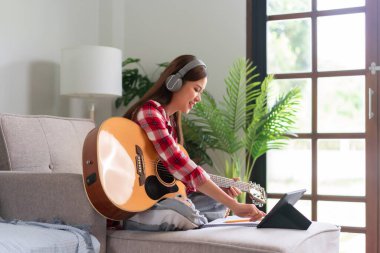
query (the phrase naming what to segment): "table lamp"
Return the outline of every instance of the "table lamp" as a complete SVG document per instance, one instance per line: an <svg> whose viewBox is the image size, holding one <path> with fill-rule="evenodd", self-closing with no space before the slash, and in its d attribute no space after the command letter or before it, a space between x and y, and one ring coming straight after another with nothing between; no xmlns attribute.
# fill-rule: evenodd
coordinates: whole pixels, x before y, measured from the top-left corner
<svg viewBox="0 0 380 253"><path fill-rule="evenodd" d="M90 117L94 121L95 111L95 99L102 97L116 97L122 95L122 57L121 50L116 48L100 46L79 46L75 47L62 49L60 79L60 94L75 97L81 97L88 98L91 100Z"/></svg>

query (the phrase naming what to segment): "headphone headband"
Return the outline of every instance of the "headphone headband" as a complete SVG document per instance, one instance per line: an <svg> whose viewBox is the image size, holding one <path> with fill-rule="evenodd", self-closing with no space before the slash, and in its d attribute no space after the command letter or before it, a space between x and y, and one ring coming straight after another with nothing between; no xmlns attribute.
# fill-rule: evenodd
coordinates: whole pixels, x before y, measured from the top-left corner
<svg viewBox="0 0 380 253"><path fill-rule="evenodd" d="M182 86L182 79L186 74L188 72L192 69L198 66L204 66L206 69L206 66L204 62L198 59L194 59L188 63L183 67L175 74L169 76L166 80L166 85L167 89L173 92L178 91Z"/></svg>
<svg viewBox="0 0 380 253"><path fill-rule="evenodd" d="M192 69L198 66L202 66L206 67L205 63L202 61L198 59L195 59L185 65L183 68L178 71L178 73L181 77L182 79L186 73Z"/></svg>

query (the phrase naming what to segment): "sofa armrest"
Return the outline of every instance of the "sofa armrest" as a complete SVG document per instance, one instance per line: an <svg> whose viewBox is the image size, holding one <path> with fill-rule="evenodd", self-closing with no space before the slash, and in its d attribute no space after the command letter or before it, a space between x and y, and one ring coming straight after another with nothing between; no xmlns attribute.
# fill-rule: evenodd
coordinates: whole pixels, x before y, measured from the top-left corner
<svg viewBox="0 0 380 253"><path fill-rule="evenodd" d="M5 172L0 172L0 216L5 219L11 219L32 220L41 219L50 220L54 218L58 218L70 225L90 225L92 234L98 239L101 244L101 252L105 252L106 234L106 219L95 211L92 207L85 192L83 184L82 175L69 173L39 173L17 172Z"/></svg>

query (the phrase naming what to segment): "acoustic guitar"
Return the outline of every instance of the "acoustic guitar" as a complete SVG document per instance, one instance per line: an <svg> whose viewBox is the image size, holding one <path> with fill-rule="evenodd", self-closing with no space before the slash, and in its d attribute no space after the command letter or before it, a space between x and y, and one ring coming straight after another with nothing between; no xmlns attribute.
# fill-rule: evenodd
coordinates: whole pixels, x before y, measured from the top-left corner
<svg viewBox="0 0 380 253"><path fill-rule="evenodd" d="M105 121L98 127L89 132L85 140L83 148L83 177L86 193L91 204L100 214L111 220L122 220L130 217L137 213L148 209L162 199L167 198L186 197L186 190L184 184L173 177L163 165L153 145L142 128L133 121L119 117L113 117ZM238 181L210 174L212 180L221 187L227 187L234 186L248 193L254 204L262 206L266 200L265 190L257 184ZM181 145L182 150L187 154L185 150Z"/></svg>

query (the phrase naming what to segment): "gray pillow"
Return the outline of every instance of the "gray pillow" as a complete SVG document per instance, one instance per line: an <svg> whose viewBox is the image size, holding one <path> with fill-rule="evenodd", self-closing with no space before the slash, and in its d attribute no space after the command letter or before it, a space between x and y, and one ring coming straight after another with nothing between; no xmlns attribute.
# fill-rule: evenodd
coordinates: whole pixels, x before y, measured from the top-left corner
<svg viewBox="0 0 380 253"><path fill-rule="evenodd" d="M124 229L133 230L156 231L171 231L195 229L207 223L208 222L206 217L200 214L190 199L168 198L159 202L149 210L139 213L124 222L123 224Z"/></svg>
<svg viewBox="0 0 380 253"><path fill-rule="evenodd" d="M189 197L195 206L196 209L200 211L201 214L205 216L208 220L210 222L217 219L225 217L227 210L226 206L216 201L210 197L201 193L197 192L196 192L189 194Z"/></svg>

